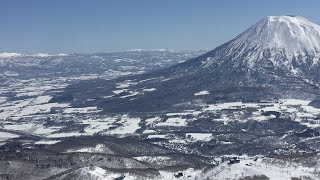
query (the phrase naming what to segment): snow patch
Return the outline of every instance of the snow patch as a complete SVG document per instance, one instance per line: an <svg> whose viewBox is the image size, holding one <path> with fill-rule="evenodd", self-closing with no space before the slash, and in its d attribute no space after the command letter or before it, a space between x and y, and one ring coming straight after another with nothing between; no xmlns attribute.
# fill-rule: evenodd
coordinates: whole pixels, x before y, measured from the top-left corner
<svg viewBox="0 0 320 180"><path fill-rule="evenodd" d="M40 145L50 145L55 144L62 141L59 140L43 140L35 142L35 144Z"/></svg>
<svg viewBox="0 0 320 180"><path fill-rule="evenodd" d="M68 108L64 109L64 111L63 112L67 114L76 113L84 114L89 113L97 113L102 111L103 110L98 110L97 107L87 107L83 108Z"/></svg>
<svg viewBox="0 0 320 180"><path fill-rule="evenodd" d="M146 89L143 89L144 92L149 92L156 91L156 88L150 88Z"/></svg>
<svg viewBox="0 0 320 180"><path fill-rule="evenodd" d="M187 120L179 117L171 117L173 118L169 118L164 122L160 122L155 125L157 126L186 126L187 124Z"/></svg>
<svg viewBox="0 0 320 180"><path fill-rule="evenodd" d="M210 92L206 90L202 91L201 91L194 94L195 96L208 95L210 94Z"/></svg>
<svg viewBox="0 0 320 180"><path fill-rule="evenodd" d="M7 58L11 58L20 57L22 56L22 54L16 53L2 52L4 53L0 53L0 58L5 58L3 59Z"/></svg>
<svg viewBox="0 0 320 180"><path fill-rule="evenodd" d="M6 132L0 132L0 142L2 142L13 138L17 138L20 136L18 135Z"/></svg>
<svg viewBox="0 0 320 180"><path fill-rule="evenodd" d="M186 137L189 138L194 141L210 141L212 138L212 133L186 133Z"/></svg>
<svg viewBox="0 0 320 180"><path fill-rule="evenodd" d="M120 121L118 121L116 122L120 124L120 126L114 129L108 131L103 134L120 135L131 135L135 133L140 128L139 124L141 120L140 118L129 117L128 115L123 115Z"/></svg>

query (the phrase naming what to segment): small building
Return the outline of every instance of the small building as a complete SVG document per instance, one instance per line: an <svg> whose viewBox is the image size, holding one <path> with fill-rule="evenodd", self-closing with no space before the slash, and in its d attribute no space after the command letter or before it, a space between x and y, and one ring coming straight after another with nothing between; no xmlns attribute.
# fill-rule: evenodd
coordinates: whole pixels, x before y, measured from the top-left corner
<svg viewBox="0 0 320 180"><path fill-rule="evenodd" d="M177 178L179 178L183 176L183 173L181 172L179 172L173 175Z"/></svg>
<svg viewBox="0 0 320 180"><path fill-rule="evenodd" d="M234 157L230 159L229 160L228 165L237 164L235 163L240 163L240 159L238 157Z"/></svg>

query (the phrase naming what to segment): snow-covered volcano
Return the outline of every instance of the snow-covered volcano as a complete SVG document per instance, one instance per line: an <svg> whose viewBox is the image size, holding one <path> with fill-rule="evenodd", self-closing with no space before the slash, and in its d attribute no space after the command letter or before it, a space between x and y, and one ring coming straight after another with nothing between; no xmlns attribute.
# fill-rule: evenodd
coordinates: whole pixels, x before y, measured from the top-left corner
<svg viewBox="0 0 320 180"><path fill-rule="evenodd" d="M319 84L320 56L320 26L300 16L269 16L264 18L230 41L199 57L173 67L169 71L180 76L188 76L188 74L199 74L203 75L213 73L225 77L227 76L236 81L232 83L244 84L251 86L254 84L270 84L273 79L284 74L287 76L292 76L301 78L313 84ZM242 74L238 75L241 70Z"/></svg>
<svg viewBox="0 0 320 180"><path fill-rule="evenodd" d="M243 63L247 64L251 69L253 67L262 60L266 60L277 66L285 66L293 70L295 69L293 63L302 64L308 64L313 65L319 63L320 51L320 26L300 16L268 16L258 22L232 40L214 50L210 55L207 60L202 63L207 67L218 59L223 59L231 61L236 60L235 64Z"/></svg>
<svg viewBox="0 0 320 180"><path fill-rule="evenodd" d="M186 95L182 98L186 98L193 92L209 91L211 97L225 99L246 99L290 97L305 98L313 99L319 95L320 73L320 26L300 16L269 16L264 18L233 39L203 55L154 74L154 76L162 76L169 80L156 85L160 88L165 88L167 92L179 92Z"/></svg>

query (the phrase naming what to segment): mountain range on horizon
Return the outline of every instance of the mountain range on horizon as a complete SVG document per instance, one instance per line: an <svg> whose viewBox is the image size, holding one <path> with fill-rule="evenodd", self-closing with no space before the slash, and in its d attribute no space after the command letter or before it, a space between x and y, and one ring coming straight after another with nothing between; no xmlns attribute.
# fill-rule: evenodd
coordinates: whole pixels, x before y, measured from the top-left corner
<svg viewBox="0 0 320 180"><path fill-rule="evenodd" d="M126 53L124 52L132 53L137 52L135 53L152 52L172 52L170 53L178 52L176 53L183 52L190 52L203 51L207 51L204 49L191 49L193 50L187 49L174 49L160 48L158 49L150 49L152 50L144 49L137 49L123 50L115 51L101 52L81 53L77 52L69 53L60 53L54 54L50 53L46 53L40 52L42 53L29 54L13 52L0 52L0 59L5 59L3 60L10 59L14 59L27 57L40 58L59 57L71 56L84 55L104 54L111 53Z"/></svg>

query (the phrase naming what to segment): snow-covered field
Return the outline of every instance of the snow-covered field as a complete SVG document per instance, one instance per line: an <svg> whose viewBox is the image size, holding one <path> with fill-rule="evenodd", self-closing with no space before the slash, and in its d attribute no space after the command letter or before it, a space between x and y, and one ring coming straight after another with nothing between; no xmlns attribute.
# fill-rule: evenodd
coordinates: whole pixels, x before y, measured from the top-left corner
<svg viewBox="0 0 320 180"><path fill-rule="evenodd" d="M102 111L103 110L98 110L97 107L86 107L84 108L68 108L64 109L64 113L66 114L79 113L97 113Z"/></svg>
<svg viewBox="0 0 320 180"><path fill-rule="evenodd" d="M131 118L128 116L127 115L123 115L120 120L115 123L120 123L120 126L114 129L106 131L104 134L115 135L132 135L140 128L139 124L141 120L140 118Z"/></svg>
<svg viewBox="0 0 320 180"><path fill-rule="evenodd" d="M189 168L182 170L178 171L160 170L159 173L151 176L146 174L144 175L133 173L128 172L122 173L110 171L100 167L87 167L77 170L77 175L81 177L86 177L92 179L102 180L107 179L121 178L124 180L156 179L167 180L174 180L178 179L185 180L197 179L226 180L238 179L251 178L255 179L259 177L263 177L267 178L271 180L292 180L292 178L309 179L317 179L319 178L317 174L314 174L314 168L309 168L298 166L293 165L295 164L286 165L282 165L278 164L271 159L267 158L258 158L255 162L254 157L240 156L240 163L232 164L232 165L227 162L220 163L219 165L211 168L205 169L199 169ZM170 157L162 156L142 156L140 157L135 157L136 160L145 162L154 163L161 163L172 160Z"/></svg>
<svg viewBox="0 0 320 180"><path fill-rule="evenodd" d="M65 133L57 133L51 134L46 137L51 138L60 138L69 137L73 137L82 136L91 135L91 134L76 132L69 132Z"/></svg>
<svg viewBox="0 0 320 180"><path fill-rule="evenodd" d="M90 135L97 133L108 135L133 135L140 127L139 123L145 124L146 128L142 134L157 135L157 129L165 127L187 127L190 122L197 121L197 118L202 116L203 113L208 113L219 114L221 115L213 120L217 121L221 121L226 124L233 121L246 121L250 120L259 121L265 121L277 117L274 115L263 115L263 112L271 111L280 113L280 117L289 117L298 122L311 128L320 127L319 120L316 119L320 114L320 109L309 106L310 101L295 99L281 99L277 101L273 101L256 103L251 103L233 102L204 105L202 110L194 111L191 110L179 112L166 113L166 117L155 116L147 119L142 122L140 118L124 115L120 117L102 116L97 115L102 111L96 107L72 108L69 104L63 103L48 103L51 98L51 95L41 95L21 100L8 101L5 97L1 97L2 103L0 106L0 117L3 121L2 129L21 131L27 133L56 138L75 136ZM68 119L74 115L83 116L79 119L75 119L77 124L86 125L83 132L76 131L56 133L61 127L45 127L41 125L46 122L41 117L49 118ZM210 134L198 133L200 134L190 134L189 140L196 141L205 141L203 136L209 136L205 139L210 140ZM51 114L52 108L61 109L60 114ZM130 82L120 83L119 88L130 86ZM14 122L21 118L28 120L22 124ZM119 92L115 92L116 94L124 91L124 89L119 89ZM120 97L123 98L131 96L132 94ZM25 88L23 89L31 90L35 88ZM250 111L245 111L250 108Z"/></svg>
<svg viewBox="0 0 320 180"><path fill-rule="evenodd" d="M0 132L0 142L8 140L13 138L17 138L20 136L15 134L4 132Z"/></svg>
<svg viewBox="0 0 320 180"><path fill-rule="evenodd" d="M5 102L6 102L7 97L0 97L0 104L1 104Z"/></svg>
<svg viewBox="0 0 320 180"><path fill-rule="evenodd" d="M186 119L185 119L178 117L170 117L172 118L168 118L166 121L157 123L156 126L186 126L187 124L187 123Z"/></svg>
<svg viewBox="0 0 320 180"><path fill-rule="evenodd" d="M210 177L217 180L224 179L236 179L245 177L249 176L252 177L255 175L263 175L267 176L271 180L290 180L294 177L298 178L307 177L314 179L320 178L312 172L316 169L312 168L303 167L296 164L291 164L285 163L285 165L278 164L269 158L259 158L255 161L253 157L241 156L240 159L240 163L229 165L227 161L220 164L216 167L198 176L199 178L204 177Z"/></svg>
<svg viewBox="0 0 320 180"><path fill-rule="evenodd" d="M60 91L57 86L49 82L42 86L34 81L30 83L36 87L26 87L20 82L9 88L1 87L0 102L0 129L4 130L0 135L0 141L3 145L11 139L29 135L40 137L33 144L40 145L54 145L64 141L64 138L86 136L92 136L97 134L122 138L133 136L149 141L156 145L161 145L162 141L166 141L166 147L182 152L201 155L201 153L193 150L189 150L185 147L194 143L200 146L210 143L215 143L215 145L233 146L235 142L222 138L209 131L193 130L191 125L210 114L217 115L209 121L223 122L225 126L234 121L243 122L251 121L266 122L277 117L276 111L281 118L289 118L309 128L320 128L320 123L318 119L320 113L320 109L308 105L310 101L295 99L284 99L255 103L232 102L211 104L201 104L200 109L170 112L162 114L149 114L144 118L130 114L112 115L103 114L96 106L79 108L67 103L50 103L51 95L48 90ZM158 175L152 178L161 179L176 179L178 171L184 175L178 179L234 179L249 176L264 175L272 179L291 179L291 177L309 176L315 179L318 179L313 173L313 169L291 164L285 167L275 163L270 163L267 157L256 161L249 157L242 155L240 163L229 165L225 162L206 170L189 168L179 171L160 170ZM157 88L140 89L135 92L129 89L135 82L126 81L117 84L113 94L104 98L134 98L147 93L157 93ZM107 179L111 177L121 177L125 175L125 179L142 179L134 173L117 173L106 170L101 167L90 167L79 170L83 173L97 179ZM104 144L96 144L88 147L69 148L64 153L91 153L111 154L115 153ZM138 156L133 158L138 161L160 165L172 159L168 156ZM9 98L5 94L13 90L16 94L16 99ZM211 93L205 90L193 94L197 96L204 96ZM274 112L270 114L263 114L267 112ZM184 132L178 132L181 128ZM311 141L311 137L305 141ZM153 79L145 79L149 81Z"/></svg>
<svg viewBox="0 0 320 180"><path fill-rule="evenodd" d="M94 153L98 153L111 154L115 154L111 151L113 150L111 150L104 145L102 144L98 144L94 147L89 147L77 149L71 149L67 151L68 153L73 152L79 152Z"/></svg>
<svg viewBox="0 0 320 180"><path fill-rule="evenodd" d="M210 141L212 138L212 133L186 133L186 137L189 138L194 141Z"/></svg>
<svg viewBox="0 0 320 180"><path fill-rule="evenodd" d="M43 140L35 142L35 144L39 144L48 145L55 144L62 141L59 140Z"/></svg>
<svg viewBox="0 0 320 180"><path fill-rule="evenodd" d="M214 104L210 104L202 110L206 112L220 113L227 110L234 110L234 114L224 114L221 118L215 120L223 121L227 123L228 121L241 120L241 121L252 120L261 121L268 120L275 117L274 115L266 116L262 115L263 111L264 112L272 111L281 113L281 117L293 117L293 120L300 122L310 127L320 127L320 123L313 123L318 115L320 115L320 109L307 105L312 101L301 100L299 99L280 99L279 101L275 101L256 103L250 103L234 102ZM250 117L242 120L240 116L244 114L244 110L248 109L248 108L256 110L249 116Z"/></svg>
<svg viewBox="0 0 320 180"><path fill-rule="evenodd" d="M45 136L50 134L60 129L61 127L54 126L46 127L41 124L29 123L21 123L19 124L5 124L3 127L3 129L9 130L18 131L25 133L34 135L38 135Z"/></svg>

